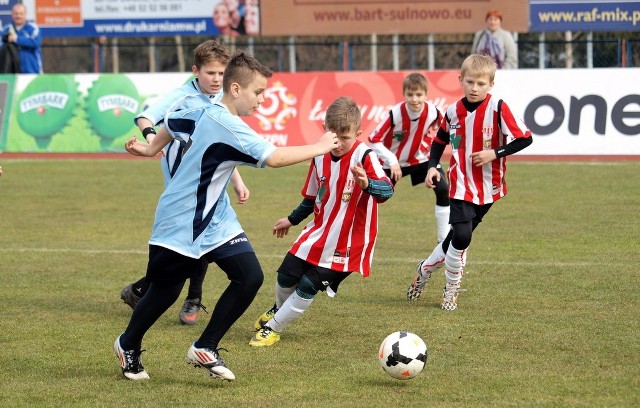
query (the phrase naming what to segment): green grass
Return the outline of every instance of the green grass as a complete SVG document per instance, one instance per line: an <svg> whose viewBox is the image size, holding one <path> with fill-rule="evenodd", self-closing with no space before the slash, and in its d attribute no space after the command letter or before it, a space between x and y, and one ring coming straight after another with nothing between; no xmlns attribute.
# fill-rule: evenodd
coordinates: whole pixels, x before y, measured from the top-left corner
<svg viewBox="0 0 640 408"><path fill-rule="evenodd" d="M543 163L509 162L509 194L494 206L474 235L457 312L441 312L438 305L444 278L439 272L418 302L404 300L417 261L427 255L434 243L433 193L402 180L394 197L380 208L380 233L371 278L352 277L345 281L336 300L320 293L307 313L284 332L280 344L257 350L248 346L255 318L272 305L275 271L301 227L282 240L271 236L272 223L298 205L306 164L284 169L240 169L252 194L249 203L235 208L265 270L265 282L254 303L223 339L225 361L238 377L232 384L218 381L184 363L186 349L203 329L207 316L191 328L178 324L179 301L153 327L145 337L143 361L152 379L146 383L123 380L112 350L113 339L125 329L132 311L118 299L121 288L144 274L147 260L147 242L162 181L157 160L30 160L4 159L0 190L0 278L2 289L0 328L0 400L2 406L111 407L129 406L304 407L348 406L353 407L440 407L463 406L627 407L640 405L640 215L640 162L612 163ZM382 372L375 354L384 336L399 329L414 331L428 343L429 355L426 370L412 381L396 381ZM205 281L205 304L212 308L227 279L213 264Z"/></svg>

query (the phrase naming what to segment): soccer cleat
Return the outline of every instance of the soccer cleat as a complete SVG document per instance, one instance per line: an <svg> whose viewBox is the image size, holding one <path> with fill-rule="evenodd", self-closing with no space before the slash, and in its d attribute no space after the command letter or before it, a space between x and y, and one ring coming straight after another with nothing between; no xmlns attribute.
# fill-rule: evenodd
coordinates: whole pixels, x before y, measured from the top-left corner
<svg viewBox="0 0 640 408"><path fill-rule="evenodd" d="M444 310L453 311L457 309L457 299L459 293L466 290L460 288L459 285L451 285L447 283L444 288L443 293L443 297L441 303L441 308Z"/></svg>
<svg viewBox="0 0 640 408"><path fill-rule="evenodd" d="M270 309L262 314L256 321L254 325L255 330L257 331L262 329L271 318L275 315L278 310L275 303Z"/></svg>
<svg viewBox="0 0 640 408"><path fill-rule="evenodd" d="M280 334L276 332L268 326L264 325L261 329L256 332L248 344L255 347L271 346L280 340Z"/></svg>
<svg viewBox="0 0 640 408"><path fill-rule="evenodd" d="M124 350L120 344L120 334L114 342L114 350L118 359L119 359L123 375L130 380L140 380L149 379L149 375L145 371L141 361L140 356L143 350Z"/></svg>
<svg viewBox="0 0 640 408"><path fill-rule="evenodd" d="M235 375L226 366L223 360L219 354L220 349L198 348L196 347L194 342L189 349L187 353L187 362L195 367L201 367L206 369L211 376L224 380L231 381L235 380Z"/></svg>
<svg viewBox="0 0 640 408"><path fill-rule="evenodd" d="M190 299L188 297L185 301L179 314L179 320L184 324L191 325L195 324L201 307L206 313L205 307L200 303L202 299L198 298L194 298Z"/></svg>
<svg viewBox="0 0 640 408"><path fill-rule="evenodd" d="M125 287L121 292L120 296L123 301L133 309L134 309L136 305L139 301L142 298L134 293L133 284L130 284Z"/></svg>
<svg viewBox="0 0 640 408"><path fill-rule="evenodd" d="M425 265L426 259L424 259L417 264L416 270L416 274L413 280L409 286L407 290L407 300L417 300L421 295L425 287L429 281L431 277L432 272L436 270L440 267L441 263L437 263L436 265L430 266Z"/></svg>

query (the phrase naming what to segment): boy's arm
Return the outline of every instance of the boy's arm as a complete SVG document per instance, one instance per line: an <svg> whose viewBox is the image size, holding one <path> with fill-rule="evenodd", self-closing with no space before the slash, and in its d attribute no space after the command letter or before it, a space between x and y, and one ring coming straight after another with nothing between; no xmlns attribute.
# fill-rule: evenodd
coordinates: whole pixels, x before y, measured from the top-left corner
<svg viewBox="0 0 640 408"><path fill-rule="evenodd" d="M270 167L283 167L302 162L324 154L329 152L333 149L339 147L338 140L336 133L330 132L326 132L316 143L300 146L289 146L276 148L266 161L266 165Z"/></svg>
<svg viewBox="0 0 640 408"><path fill-rule="evenodd" d="M529 146L533 142L532 136L524 138L516 138L506 145L490 150L482 150L477 152L473 152L471 155L472 162L478 167L488 163L498 158L504 157L518 152Z"/></svg>
<svg viewBox="0 0 640 408"><path fill-rule="evenodd" d="M237 204L243 204L247 202L249 198L250 192L246 186L237 168L235 168L232 174L231 178L231 182L233 186L235 192L238 198Z"/></svg>
<svg viewBox="0 0 640 408"><path fill-rule="evenodd" d="M314 200L309 198L304 198L297 208L293 210L291 214L287 217L279 219L273 227L272 232L277 238L281 238L288 234L290 227L294 225L297 225L311 214L313 213L314 207Z"/></svg>
<svg viewBox="0 0 640 408"><path fill-rule="evenodd" d="M448 133L441 127L438 131L437 135L434 138L431 146L428 164L428 168L435 168L440 162L441 158L450 139Z"/></svg>
<svg viewBox="0 0 640 408"><path fill-rule="evenodd" d="M364 192L376 198L376 200L380 203L385 201L392 197L394 190L393 186L388 177L378 178L375 174L370 178L362 163L356 163L358 165L351 167L351 170L356 182ZM365 160L369 160L368 166L372 165L370 155L367 155Z"/></svg>

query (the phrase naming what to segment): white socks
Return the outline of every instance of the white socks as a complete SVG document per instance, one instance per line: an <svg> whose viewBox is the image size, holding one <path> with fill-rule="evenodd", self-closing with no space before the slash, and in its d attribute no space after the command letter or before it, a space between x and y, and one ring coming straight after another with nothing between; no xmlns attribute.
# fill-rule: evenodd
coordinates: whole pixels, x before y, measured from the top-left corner
<svg viewBox="0 0 640 408"><path fill-rule="evenodd" d="M441 206L435 205L435 216L437 227L437 241L440 242L444 241L449 232L450 228L449 220L450 210L450 206Z"/></svg>
<svg viewBox="0 0 640 408"><path fill-rule="evenodd" d="M445 260L445 254L442 247L442 242L440 242L434 249L427 259L422 262L421 270L421 274L424 276L431 273L435 271L441 267Z"/></svg>
<svg viewBox="0 0 640 408"><path fill-rule="evenodd" d="M463 269L465 260L465 250L459 250L455 248L450 244L447 252L445 258L445 267L446 265L445 275L447 283L447 286L459 286L463 273Z"/></svg>
<svg viewBox="0 0 640 408"><path fill-rule="evenodd" d="M275 286L275 304L278 309L282 307L282 306L290 295L296 290L297 284L289 288L282 288L276 281Z"/></svg>
<svg viewBox="0 0 640 408"><path fill-rule="evenodd" d="M268 321L268 326L276 332L281 332L291 323L299 318L310 306L313 300L314 299L307 299L300 297L297 293L293 292L278 310L272 319Z"/></svg>

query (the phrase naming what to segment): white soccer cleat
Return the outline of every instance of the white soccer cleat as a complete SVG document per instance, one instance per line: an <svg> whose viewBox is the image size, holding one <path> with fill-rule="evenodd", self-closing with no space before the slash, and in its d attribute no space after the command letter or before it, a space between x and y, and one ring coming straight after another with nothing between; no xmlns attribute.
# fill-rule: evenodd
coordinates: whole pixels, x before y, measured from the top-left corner
<svg viewBox="0 0 640 408"><path fill-rule="evenodd" d="M187 353L187 362L196 367L204 368L209 372L211 376L224 380L231 381L235 380L235 375L226 366L223 360L220 356L218 351L221 349L199 348L195 347L195 341L189 349Z"/></svg>

